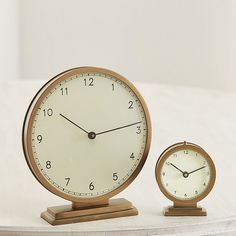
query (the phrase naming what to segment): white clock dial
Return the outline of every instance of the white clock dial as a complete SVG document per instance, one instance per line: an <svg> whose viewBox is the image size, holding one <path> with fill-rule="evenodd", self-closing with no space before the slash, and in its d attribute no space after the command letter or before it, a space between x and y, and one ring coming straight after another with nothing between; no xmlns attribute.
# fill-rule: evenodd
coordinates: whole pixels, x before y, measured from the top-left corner
<svg viewBox="0 0 236 236"><path fill-rule="evenodd" d="M163 186L168 193L177 199L184 200L188 200L193 199L197 197L203 193L206 189L209 183L211 176L210 168L208 163L206 159L199 153L195 151L186 149L188 150L180 150L174 153L167 157L161 169L161 181Z"/></svg>
<svg viewBox="0 0 236 236"><path fill-rule="evenodd" d="M32 136L31 146L34 160L41 174L47 179L48 183L58 190L71 196L82 198L92 198L104 195L116 189L127 181L127 179L131 176L138 166L143 156L147 141L147 123L144 110L139 99L132 89L124 82L112 76L101 73L82 73L68 78L53 87L46 96L38 108L33 121L31 137Z"/></svg>

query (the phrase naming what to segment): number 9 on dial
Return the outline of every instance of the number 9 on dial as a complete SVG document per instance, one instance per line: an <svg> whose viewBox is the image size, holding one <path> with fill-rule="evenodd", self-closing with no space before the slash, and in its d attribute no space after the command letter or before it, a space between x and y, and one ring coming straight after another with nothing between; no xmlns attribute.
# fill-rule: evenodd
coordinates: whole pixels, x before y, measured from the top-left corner
<svg viewBox="0 0 236 236"><path fill-rule="evenodd" d="M114 217L137 214L137 209L127 200L108 200L123 190L133 181L141 170L148 155L151 139L151 124L148 109L142 97L136 88L126 79L120 75L110 70L93 67L82 67L66 71L56 76L43 86L35 96L28 109L23 128L23 146L25 157L30 169L39 182L46 188L53 193L72 202L72 209L80 209L84 207L91 208L91 206L106 206L105 212L112 212L118 209L116 213L107 215L101 210L104 214L97 215L97 209L92 212L93 217L89 218L76 216L80 221ZM54 208L43 213L42 217L52 224L69 223L74 220L75 211L68 213L64 208L62 212L67 212L68 218L63 221L56 219L58 212Z"/></svg>
<svg viewBox="0 0 236 236"><path fill-rule="evenodd" d="M215 183L216 173L215 166L210 156L199 146L193 143L182 142L173 145L166 149L161 155L156 165L155 174L156 172L156 179L159 187L163 194L175 204L164 209L164 215L169 216L181 216L188 215L192 216L197 215L199 216L206 215L206 210L198 206L196 203L205 198L212 189Z"/></svg>

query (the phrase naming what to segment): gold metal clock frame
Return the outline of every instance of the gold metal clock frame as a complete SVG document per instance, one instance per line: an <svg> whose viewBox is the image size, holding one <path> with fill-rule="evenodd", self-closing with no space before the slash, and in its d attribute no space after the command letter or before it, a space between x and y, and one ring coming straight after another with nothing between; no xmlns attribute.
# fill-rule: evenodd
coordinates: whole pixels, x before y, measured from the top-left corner
<svg viewBox="0 0 236 236"><path fill-rule="evenodd" d="M22 139L23 149L26 161L32 173L39 182L42 185L51 192L56 195L72 202L72 204L63 206L49 207L46 211L41 214L41 217L51 224L55 225L79 222L127 216L137 215L138 211L131 203L125 199L109 199L126 188L137 176L141 170L146 160L150 148L151 138L151 122L149 112L145 102L143 98L133 84L122 76L110 70L96 67L78 67L63 72L59 74L46 83L37 93L30 104L25 117L22 132ZM83 74L84 73L101 73L115 78L121 81L125 84L132 90L139 100L143 108L145 114L147 129L147 136L145 149L142 157L138 165L133 173L124 183L114 190L101 196L90 198L81 198L68 195L60 191L51 185L40 172L35 162L31 145L33 120L40 105L44 99L54 87L71 76Z"/></svg>
<svg viewBox="0 0 236 236"><path fill-rule="evenodd" d="M211 158L206 151L199 146L193 143L184 142L180 142L169 147L161 154L157 162L155 170L156 180L161 191L169 200L173 201L173 206L165 207L163 212L165 216L206 216L207 214L206 210L200 206L197 206L197 202L198 202L207 196L212 189L214 185L216 177L216 171L215 166ZM166 159L174 153L181 150L191 150L199 153L205 158L208 163L210 169L211 175L210 180L204 192L199 195L195 198L185 200L179 199L168 193L162 183L161 178L161 171Z"/></svg>

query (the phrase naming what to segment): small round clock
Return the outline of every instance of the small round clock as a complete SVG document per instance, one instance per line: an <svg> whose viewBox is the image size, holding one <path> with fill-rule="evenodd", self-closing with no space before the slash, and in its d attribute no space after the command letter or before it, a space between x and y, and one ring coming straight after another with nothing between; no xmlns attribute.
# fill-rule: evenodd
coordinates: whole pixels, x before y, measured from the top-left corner
<svg viewBox="0 0 236 236"><path fill-rule="evenodd" d="M174 202L174 206L172 207L165 208L164 213L166 215L206 215L205 209L197 206L197 202L205 198L212 189L215 183L216 173L215 166L210 156L199 146L192 143L182 142L171 146L162 153L157 163L155 172L158 185L163 194L169 199Z"/></svg>
<svg viewBox="0 0 236 236"><path fill-rule="evenodd" d="M151 124L148 110L143 98L133 84L120 75L110 70L93 67L81 67L68 70L56 76L42 87L36 95L28 108L23 128L23 146L25 157L30 169L39 182L47 189L58 196L73 202L73 208L80 208L84 206L90 208L95 205L106 205L108 199L122 191L132 182L142 169L148 154L151 140ZM117 204L128 204L123 202L109 202L118 208Z"/></svg>

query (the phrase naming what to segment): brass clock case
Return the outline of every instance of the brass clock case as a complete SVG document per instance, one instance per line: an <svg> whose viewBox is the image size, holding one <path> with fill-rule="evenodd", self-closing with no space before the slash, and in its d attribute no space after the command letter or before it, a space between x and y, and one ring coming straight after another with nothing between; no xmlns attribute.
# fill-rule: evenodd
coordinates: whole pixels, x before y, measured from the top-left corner
<svg viewBox="0 0 236 236"><path fill-rule="evenodd" d="M87 204L95 204L101 202L103 202L117 194L126 188L137 176L141 170L146 160L150 148L151 138L151 122L149 112L145 102L141 95L131 82L126 79L122 76L110 70L94 67L78 67L66 71L59 74L46 83L38 92L33 99L27 111L24 121L22 135L22 141L25 158L30 169L33 174L40 183L47 189L51 192L63 198L71 201L75 203ZM38 168L34 159L33 152L31 147L32 135L32 131L33 121L39 107L42 102L52 89L65 80L69 77L82 74L83 73L99 73L111 76L124 83L132 90L139 100L143 108L145 115L147 127L147 136L146 143L143 155L138 165L135 170L127 180L121 185L117 188L112 191L101 196L94 197L88 198L76 197L72 196L60 191L49 183L42 174Z"/></svg>
<svg viewBox="0 0 236 236"><path fill-rule="evenodd" d="M198 202L206 197L212 189L214 185L216 177L216 171L215 166L211 158L206 151L199 146L192 143L182 142L173 145L167 148L160 156L157 162L155 170L155 174L157 183L161 191L169 200L173 201L175 206L195 206L197 202ZM199 195L194 198L188 199L180 199L175 197L169 193L163 185L162 181L161 180L161 171L164 164L168 157L177 152L182 150L191 150L197 152L202 155L207 162L209 166L210 170L210 174L211 174L209 182L205 190Z"/></svg>

